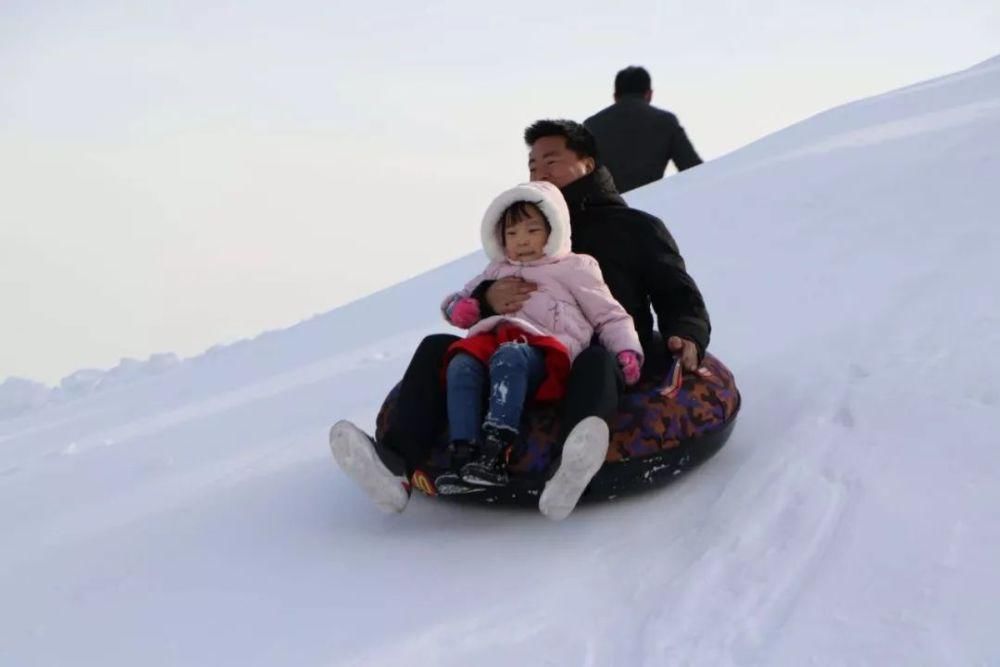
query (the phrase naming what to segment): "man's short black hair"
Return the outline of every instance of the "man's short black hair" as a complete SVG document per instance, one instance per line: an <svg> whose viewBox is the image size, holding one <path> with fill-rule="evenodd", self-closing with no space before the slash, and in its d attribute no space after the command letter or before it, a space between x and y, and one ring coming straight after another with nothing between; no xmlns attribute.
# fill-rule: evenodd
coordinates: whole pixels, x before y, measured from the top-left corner
<svg viewBox="0 0 1000 667"><path fill-rule="evenodd" d="M618 72L615 78L615 95L641 95L651 90L651 79L647 70L640 66L630 66Z"/></svg>
<svg viewBox="0 0 1000 667"><path fill-rule="evenodd" d="M525 144L530 147L539 139L552 136L560 136L565 138L567 148L573 151L581 158L589 157L597 160L598 156L595 138L585 126L572 120L558 119L556 120L540 120L527 127L524 133Z"/></svg>

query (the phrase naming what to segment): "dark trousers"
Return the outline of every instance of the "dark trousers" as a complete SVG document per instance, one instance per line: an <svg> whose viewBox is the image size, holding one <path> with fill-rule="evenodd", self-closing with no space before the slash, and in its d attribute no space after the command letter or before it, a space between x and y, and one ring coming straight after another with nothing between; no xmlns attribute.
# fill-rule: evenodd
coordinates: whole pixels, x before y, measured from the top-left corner
<svg viewBox="0 0 1000 667"><path fill-rule="evenodd" d="M449 334L435 334L422 339L401 381L393 423L379 444L380 449L387 449L401 459L400 464L410 471L422 465L429 457L431 448L437 441L447 422L447 399L443 379L443 362L447 348L459 338ZM560 446L574 426L588 416L598 416L610 424L616 412L621 394L624 390L624 378L614 356L600 345L590 345L575 359L568 379L566 396L560 406ZM655 339L647 347L644 371L656 372L665 362L662 339L654 333Z"/></svg>
<svg viewBox="0 0 1000 667"><path fill-rule="evenodd" d="M625 387L623 374L613 354L600 345L591 345L580 353L574 361L567 384L566 396L559 406L560 428L559 442L560 446L573 428L586 417L597 416L610 424L617 410L620 396Z"/></svg>
<svg viewBox="0 0 1000 667"><path fill-rule="evenodd" d="M397 399L394 417L379 446L400 457L407 473L411 472L425 463L447 420L447 403L443 378L445 353L450 345L460 339L451 334L434 334L424 338L419 344L403 377ZM390 468L395 468L393 462L387 461Z"/></svg>

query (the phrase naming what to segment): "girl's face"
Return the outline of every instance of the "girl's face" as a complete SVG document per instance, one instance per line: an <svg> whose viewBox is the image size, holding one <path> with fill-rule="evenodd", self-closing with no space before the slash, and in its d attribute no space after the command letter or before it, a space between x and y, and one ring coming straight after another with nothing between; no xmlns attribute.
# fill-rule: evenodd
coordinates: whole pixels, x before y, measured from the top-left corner
<svg viewBox="0 0 1000 667"><path fill-rule="evenodd" d="M540 259L544 256L543 250L549 236L546 226L545 218L535 206L529 206L528 214L515 222L508 223L504 232L504 245L506 257L510 260L524 262Z"/></svg>

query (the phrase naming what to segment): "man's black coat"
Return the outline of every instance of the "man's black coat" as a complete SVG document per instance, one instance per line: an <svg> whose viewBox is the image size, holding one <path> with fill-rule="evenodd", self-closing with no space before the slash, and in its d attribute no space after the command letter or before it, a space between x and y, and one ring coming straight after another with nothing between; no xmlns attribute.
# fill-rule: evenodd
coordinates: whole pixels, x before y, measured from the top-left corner
<svg viewBox="0 0 1000 667"><path fill-rule="evenodd" d="M701 164L701 160L675 115L652 106L641 95L621 96L617 102L587 119L584 124L595 137L601 164L608 167L620 192L626 192L662 178L669 161L673 160L679 171Z"/></svg>

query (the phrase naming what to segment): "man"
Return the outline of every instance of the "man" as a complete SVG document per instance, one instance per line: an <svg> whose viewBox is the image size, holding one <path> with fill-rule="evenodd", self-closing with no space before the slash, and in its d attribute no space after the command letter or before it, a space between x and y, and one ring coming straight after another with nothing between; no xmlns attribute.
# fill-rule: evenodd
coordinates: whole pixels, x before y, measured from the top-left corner
<svg viewBox="0 0 1000 667"><path fill-rule="evenodd" d="M653 93L649 74L643 67L631 66L618 72L615 79L614 104L587 119L584 124L596 138L603 164L610 170L619 192L624 193L661 178L669 161L673 160L679 172L701 164L701 160L674 114L651 105Z"/></svg>
<svg viewBox="0 0 1000 667"><path fill-rule="evenodd" d="M612 293L633 318L644 350L646 374L663 372L668 354L677 356L685 370L695 371L710 340L710 323L701 294L687 271L674 241L660 219L627 206L616 190L608 170L598 165L595 139L583 125L568 120L542 120L525 130L531 180L545 180L560 188L570 209L573 251L594 256ZM338 422L331 431L331 446L338 463L359 483L380 507L388 511L402 511L409 497L407 474L424 462L445 421L445 394L440 377L445 350L457 337L439 334L423 339L403 378L391 431L377 444L348 422ZM561 417L562 456L540 497L539 510L557 521L570 513L605 458L609 442L609 423L616 411L625 380L613 355L598 345L591 345L576 358L569 379ZM536 287L515 277L482 284L475 292L483 316L517 312ZM654 332L650 306L656 314L662 338Z"/></svg>

